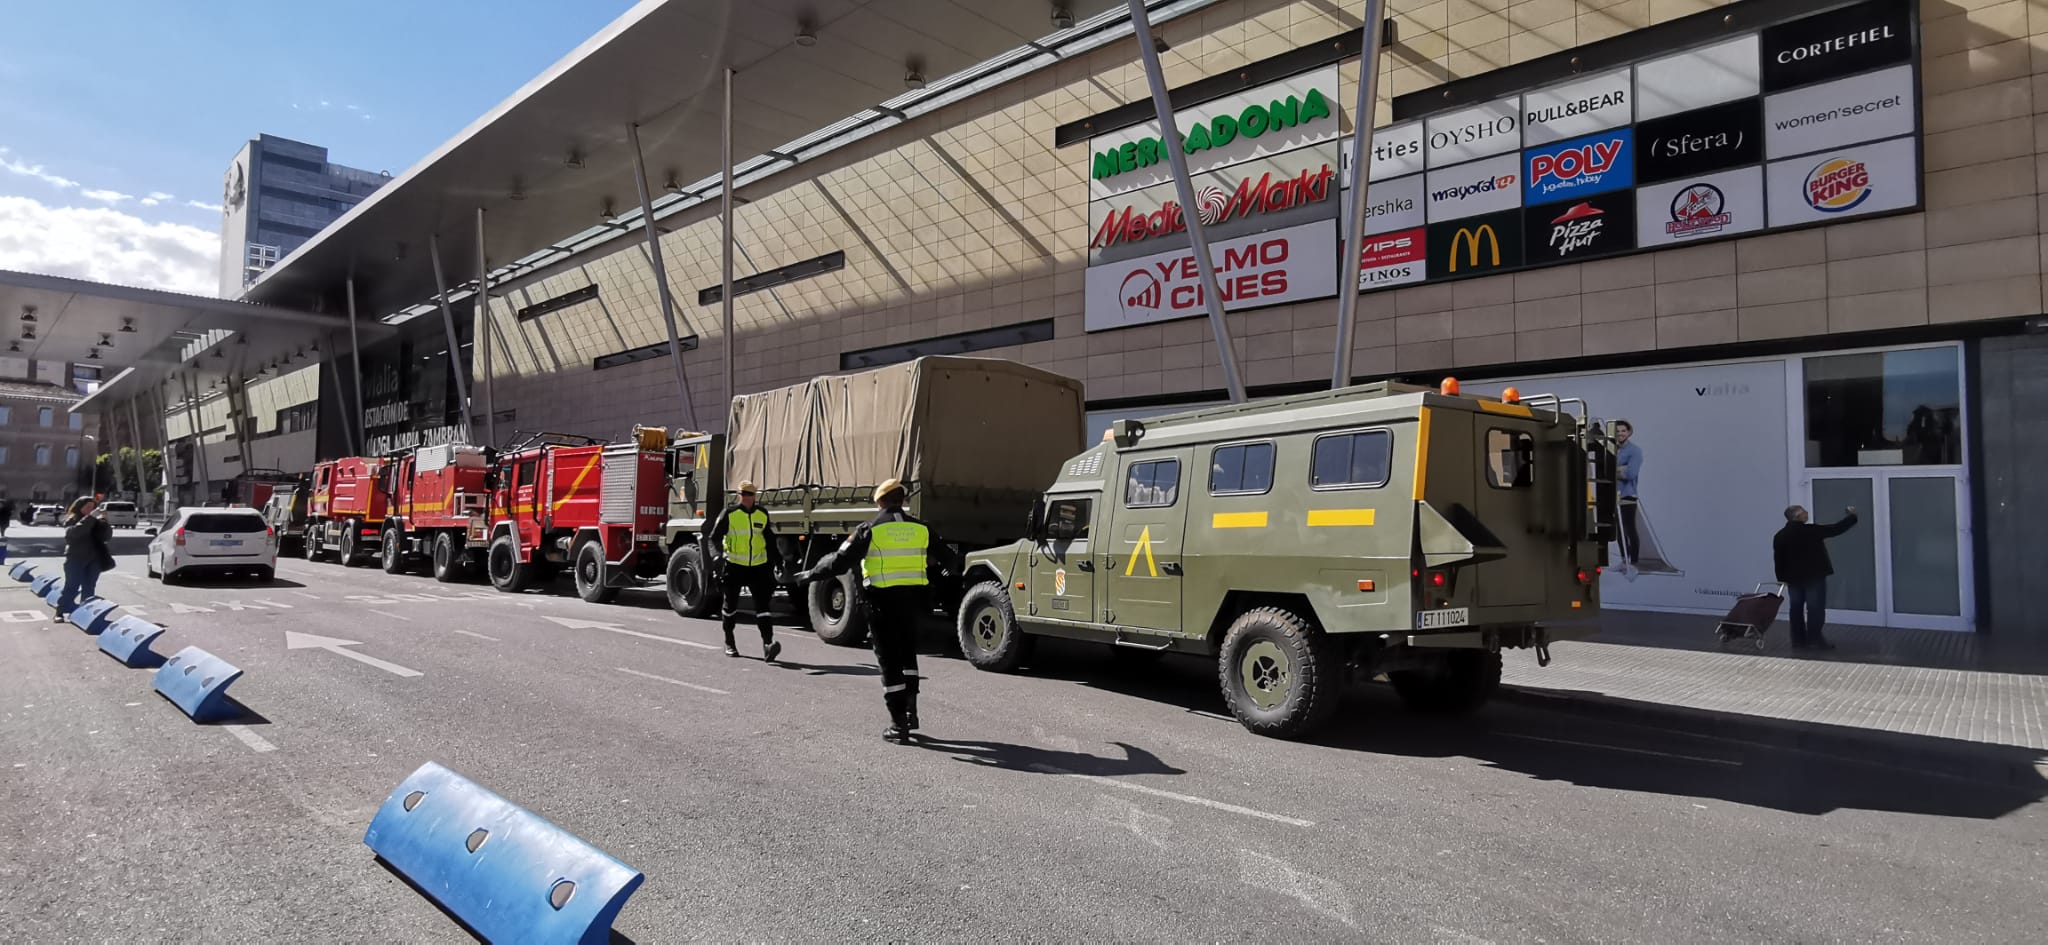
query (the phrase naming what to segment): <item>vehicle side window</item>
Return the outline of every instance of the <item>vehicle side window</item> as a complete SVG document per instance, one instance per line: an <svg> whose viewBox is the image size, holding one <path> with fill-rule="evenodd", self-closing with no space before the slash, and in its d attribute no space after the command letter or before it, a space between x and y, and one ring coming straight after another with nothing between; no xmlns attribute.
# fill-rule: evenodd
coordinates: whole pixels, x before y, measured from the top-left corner
<svg viewBox="0 0 2048 945"><path fill-rule="evenodd" d="M1487 434L1486 453L1486 468L1489 486L1502 489L1527 488L1533 486L1533 470L1531 460L1534 448L1533 439L1527 432L1515 432L1499 429L1490 429Z"/></svg>
<svg viewBox="0 0 2048 945"><path fill-rule="evenodd" d="M1251 443L1216 447L1212 454L1209 490L1211 495L1242 494L1261 494L1269 491L1272 484L1274 449L1273 443Z"/></svg>
<svg viewBox="0 0 2048 945"><path fill-rule="evenodd" d="M537 461L526 461L517 464L517 485L522 487L534 484L536 478L537 466Z"/></svg>
<svg viewBox="0 0 2048 945"><path fill-rule="evenodd" d="M1049 503L1046 513L1045 535L1049 541L1080 541L1087 540L1091 521L1091 500L1084 498L1057 499Z"/></svg>
<svg viewBox="0 0 2048 945"><path fill-rule="evenodd" d="M1177 458L1132 464L1128 475L1125 502L1126 508L1171 507L1177 500L1180 466Z"/></svg>
<svg viewBox="0 0 2048 945"><path fill-rule="evenodd" d="M1392 435L1384 430L1334 434L1321 437L1315 442L1310 484L1317 489L1358 488L1377 488L1385 485L1389 479L1392 455Z"/></svg>

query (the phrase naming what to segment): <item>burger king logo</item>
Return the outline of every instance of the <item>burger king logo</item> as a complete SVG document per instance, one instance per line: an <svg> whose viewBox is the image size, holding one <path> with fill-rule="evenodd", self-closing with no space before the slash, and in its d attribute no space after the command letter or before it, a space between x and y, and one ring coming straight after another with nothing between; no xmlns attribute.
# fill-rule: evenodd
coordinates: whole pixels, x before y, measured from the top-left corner
<svg viewBox="0 0 2048 945"><path fill-rule="evenodd" d="M1810 171L1805 181L1803 192L1804 199L1814 210L1825 213L1840 213L1853 209L1869 198L1872 193L1869 170L1862 161L1837 157L1823 161Z"/></svg>

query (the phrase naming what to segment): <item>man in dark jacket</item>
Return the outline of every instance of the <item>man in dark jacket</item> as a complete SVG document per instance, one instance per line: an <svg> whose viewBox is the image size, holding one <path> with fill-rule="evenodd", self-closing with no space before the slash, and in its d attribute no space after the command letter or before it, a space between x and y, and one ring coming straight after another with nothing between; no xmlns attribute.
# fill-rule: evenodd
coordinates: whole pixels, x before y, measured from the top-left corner
<svg viewBox="0 0 2048 945"><path fill-rule="evenodd" d="M885 705L892 719L882 738L900 744L918 737L917 697L920 678L917 660L917 619L929 609L928 570L929 530L904 510L906 491L896 478L883 482L873 494L879 513L870 521L857 526L841 547L798 576L799 583L808 584L860 567L864 589L860 599L868 615L869 638L883 677Z"/></svg>
<svg viewBox="0 0 2048 945"><path fill-rule="evenodd" d="M1790 608L1790 629L1793 649L1833 650L1834 646L1825 639L1822 632L1825 620L1827 579L1833 572L1825 541L1846 532L1857 523L1856 509L1849 507L1843 519L1831 525L1811 525L1806 508L1795 505L1785 510L1787 524L1774 536L1773 545L1776 578L1786 586Z"/></svg>
<svg viewBox="0 0 2048 945"><path fill-rule="evenodd" d="M712 523L705 543L720 564L719 584L722 591L722 625L725 655L738 657L734 636L740 590L745 589L750 594L766 661L774 662L782 648L774 639L771 612L779 554L776 537L766 511L756 507L757 491L752 481L739 482L735 502L727 506Z"/></svg>

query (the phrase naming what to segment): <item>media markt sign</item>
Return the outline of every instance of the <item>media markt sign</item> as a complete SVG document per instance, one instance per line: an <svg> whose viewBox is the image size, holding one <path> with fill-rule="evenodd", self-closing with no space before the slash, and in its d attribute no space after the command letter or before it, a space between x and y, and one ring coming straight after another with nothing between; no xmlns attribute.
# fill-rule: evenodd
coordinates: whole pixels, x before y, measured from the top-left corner
<svg viewBox="0 0 2048 945"><path fill-rule="evenodd" d="M1337 70L1333 65L1176 112L1179 141L1193 175L1339 138ZM1100 200L1171 180L1165 141L1155 121L1089 139L1090 201Z"/></svg>

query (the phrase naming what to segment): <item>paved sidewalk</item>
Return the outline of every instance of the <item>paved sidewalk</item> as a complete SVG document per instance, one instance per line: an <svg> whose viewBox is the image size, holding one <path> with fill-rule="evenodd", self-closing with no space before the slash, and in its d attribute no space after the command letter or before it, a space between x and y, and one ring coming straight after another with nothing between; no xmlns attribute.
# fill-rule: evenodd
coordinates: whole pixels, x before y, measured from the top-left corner
<svg viewBox="0 0 2048 945"><path fill-rule="evenodd" d="M1541 668L1527 651L1512 653L1506 664L1505 684L1532 692L1579 695L1739 716L2048 751L2048 657L2008 645L2003 652L1978 635L1841 627L1827 631L1839 650L1819 656L1794 655L1778 631L1759 653L1745 644L1721 650L1712 637L1713 617L1618 612L1603 615L1601 634L1593 640L1556 643L1551 666Z"/></svg>

